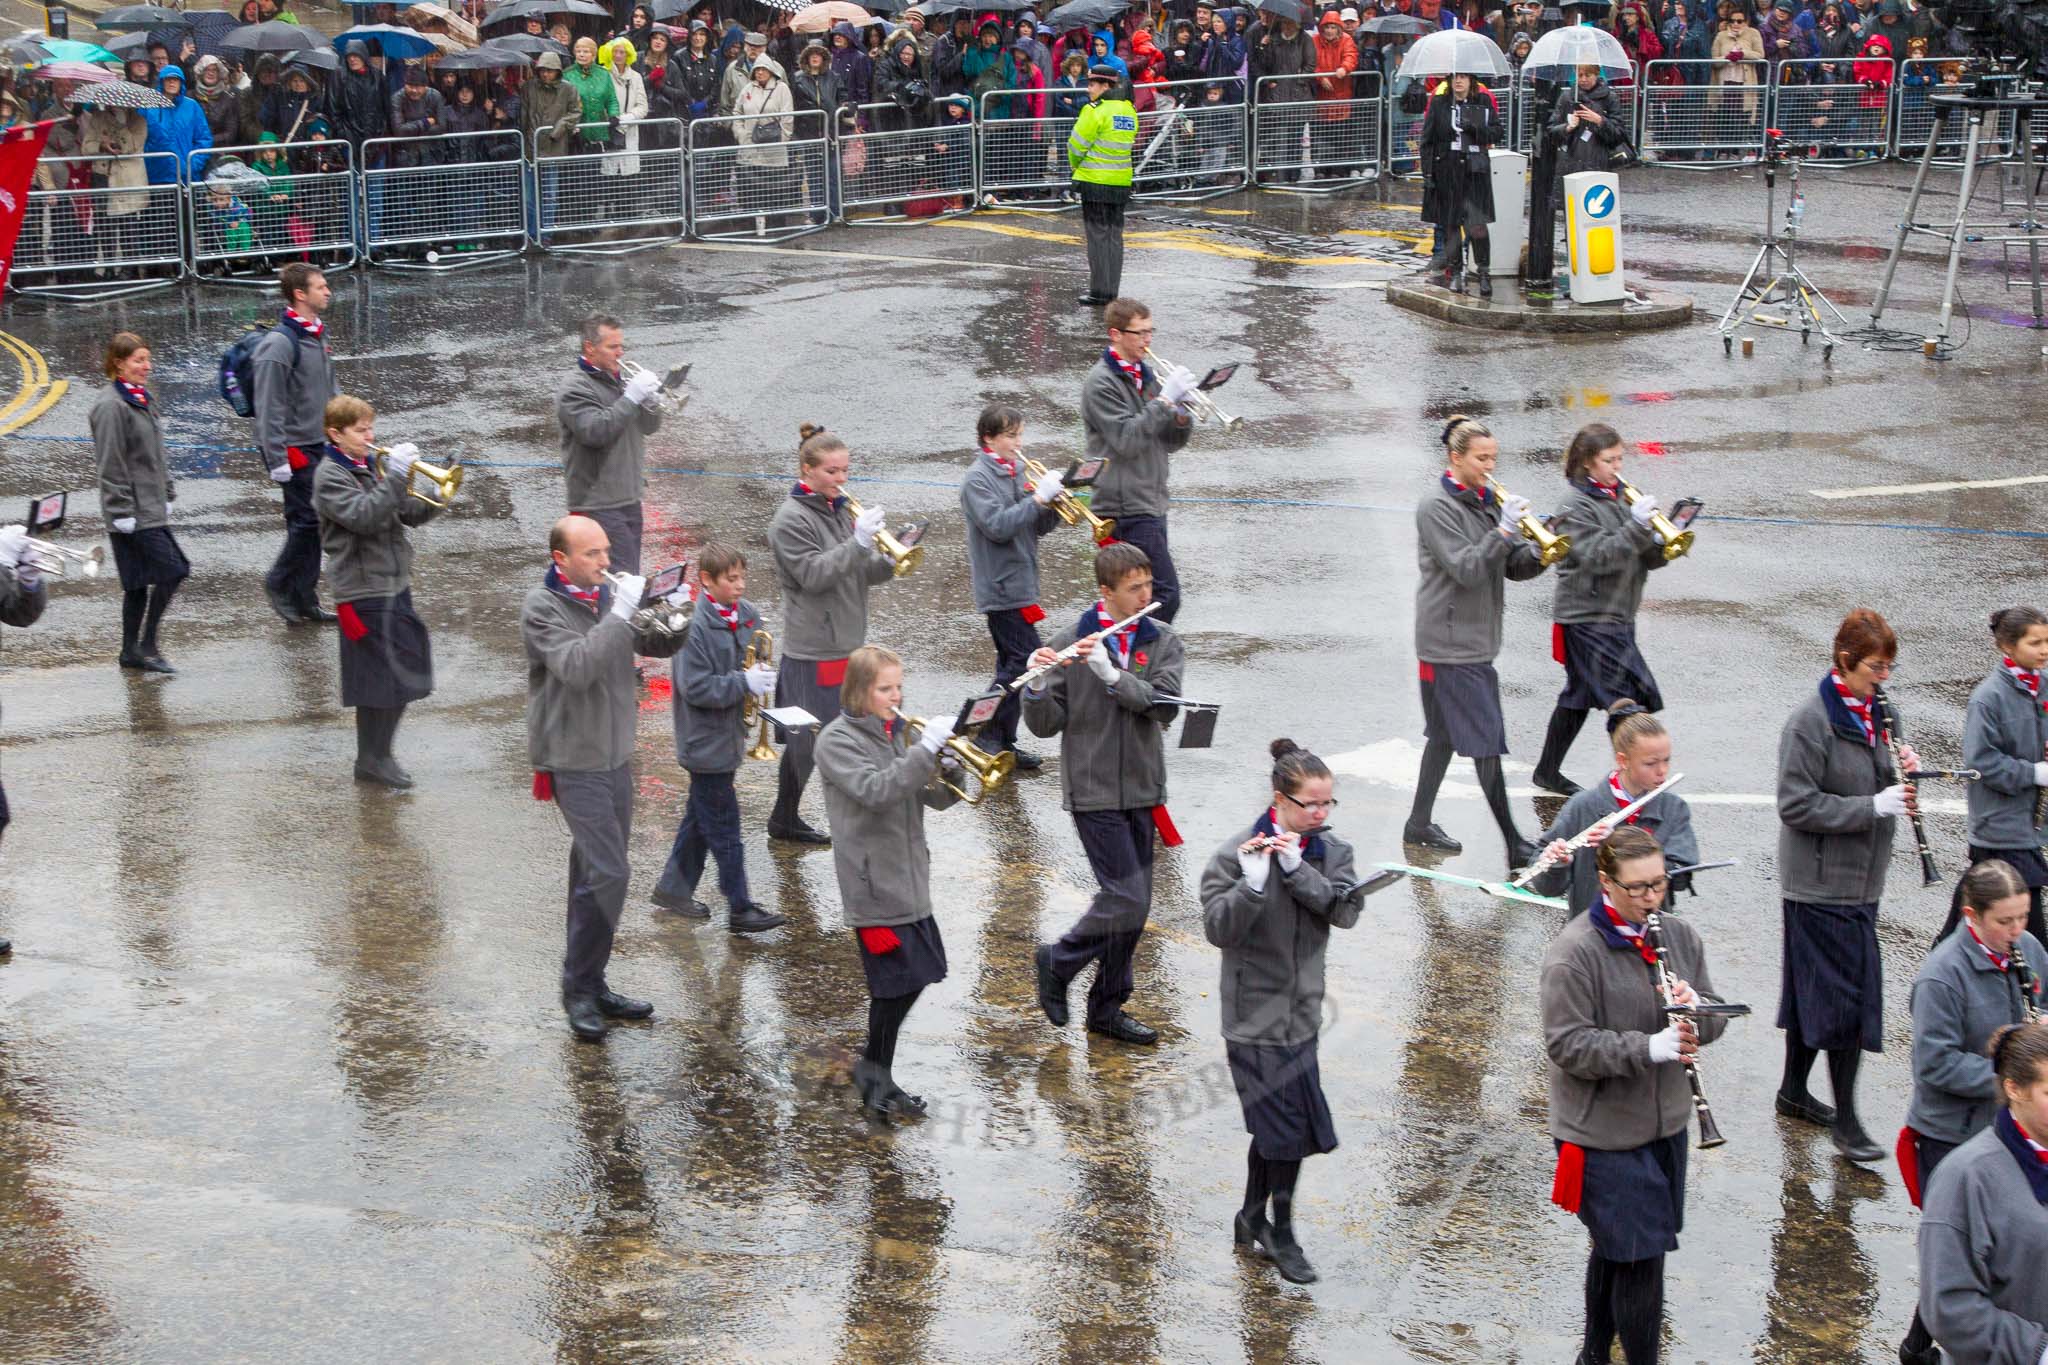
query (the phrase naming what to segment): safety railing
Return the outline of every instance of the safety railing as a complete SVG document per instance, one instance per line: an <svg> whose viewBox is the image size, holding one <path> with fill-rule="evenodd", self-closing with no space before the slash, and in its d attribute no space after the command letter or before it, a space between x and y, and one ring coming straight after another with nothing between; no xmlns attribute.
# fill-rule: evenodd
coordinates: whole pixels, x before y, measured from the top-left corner
<svg viewBox="0 0 2048 1365"><path fill-rule="evenodd" d="M1284 102L1269 97L1274 82L1299 80L1293 77L1264 77L1257 82L1262 94L1252 107L1250 134L1252 182L1262 189L1298 193L1331 193L1379 178L1383 124L1380 76L1376 71L1352 75L1350 98ZM1283 122L1290 131L1286 137L1265 136L1274 119ZM1204 153L1204 174L1210 161L1220 170L1223 158Z"/></svg>
<svg viewBox="0 0 2048 1365"><path fill-rule="evenodd" d="M219 147L189 154L184 175L186 230L193 272L200 280L254 287L274 286L278 266L300 260L333 272L352 267L358 260L355 179L351 145L338 139Z"/></svg>
<svg viewBox="0 0 2048 1365"><path fill-rule="evenodd" d="M1903 160L1919 161L1936 130L1938 107L1930 102L1930 95L1963 92L1963 64L1953 59L1909 57L1900 62L1892 154ZM1969 128L1969 112L1953 109L1940 123L1940 136L1936 144L1936 163L1958 165L1964 160ZM2007 157L2014 151L2015 113L2010 109L1993 110L1980 137L1979 159Z"/></svg>
<svg viewBox="0 0 2048 1365"><path fill-rule="evenodd" d="M1007 208L1041 211L1064 211L1078 206L1078 200L1070 193L1071 179L1066 149L1076 115L1058 113L1061 90L994 91L983 94L977 114L980 133L980 193L984 204L993 201ZM1018 116L1013 99L1043 99L1043 115Z"/></svg>
<svg viewBox="0 0 2048 1365"><path fill-rule="evenodd" d="M1245 109L1244 104L1219 102L1209 103L1205 95L1215 84L1201 80L1152 85L1154 108L1140 113L1138 134L1133 149L1133 196L1150 201L1193 202L1241 189L1251 180Z"/></svg>
<svg viewBox="0 0 2048 1365"><path fill-rule="evenodd" d="M1889 59L1829 62L1829 71L1812 61L1781 61L1774 66L1770 123L1796 145L1808 148L1814 161L1841 163L1884 156L1892 140L1892 93L1897 71Z"/></svg>
<svg viewBox="0 0 2048 1365"><path fill-rule="evenodd" d="M933 126L902 128L887 126L889 115L903 112L893 102L860 106L855 114L872 125L867 131L835 130L836 156L829 158L838 177L836 215L848 225L882 225L934 221L970 212L977 204L978 159L981 149L997 143L1008 149L1005 129L976 127L972 102L963 96L932 103ZM870 210L856 216L854 208Z"/></svg>
<svg viewBox="0 0 2048 1365"><path fill-rule="evenodd" d="M830 220L831 159L834 149L825 114L817 109L784 114L762 114L697 119L688 124L687 205L691 230L703 239L774 242L821 230Z"/></svg>
<svg viewBox="0 0 2048 1365"><path fill-rule="evenodd" d="M175 283L187 270L178 157L173 152L47 159L39 163L36 184L28 194L9 278L10 287L21 293L64 301L90 301L145 291Z"/></svg>
<svg viewBox="0 0 2048 1365"><path fill-rule="evenodd" d="M1396 179L1413 180L1420 178L1420 132L1427 105L1410 98L1408 93L1416 88L1412 81L1406 89L1385 101L1386 117L1386 130L1384 134L1387 173Z"/></svg>
<svg viewBox="0 0 2048 1365"><path fill-rule="evenodd" d="M528 231L527 180L523 137L512 129L421 138L370 139L362 145L361 202L363 253L373 265L405 269L444 271L501 261L521 251Z"/></svg>
<svg viewBox="0 0 2048 1365"><path fill-rule="evenodd" d="M586 134L607 130L607 123L582 124L570 144L589 148L567 157L534 160L535 174L546 168L557 173L552 196L536 195L544 207L535 224L534 242L544 250L585 254L619 255L682 239L688 227L684 183L683 123L676 119L618 120L615 131L604 143L589 143Z"/></svg>
<svg viewBox="0 0 2048 1365"><path fill-rule="evenodd" d="M1765 145L1770 69L1766 62L1750 60L1701 63L1676 59L1661 59L1647 64L1648 74L1643 89L1639 147L1646 158L1683 164L1702 164L1725 158L1743 162L1761 161ZM1657 78L1661 70L1684 70L1705 65L1709 79L1707 84L1665 84Z"/></svg>
<svg viewBox="0 0 2048 1365"><path fill-rule="evenodd" d="M1508 95L1509 103L1504 115L1509 125L1509 148L1525 154L1533 154L1538 139L1548 120L1550 110L1539 96L1538 84L1518 71ZM1560 87L1548 81L1541 83L1541 93L1553 93Z"/></svg>

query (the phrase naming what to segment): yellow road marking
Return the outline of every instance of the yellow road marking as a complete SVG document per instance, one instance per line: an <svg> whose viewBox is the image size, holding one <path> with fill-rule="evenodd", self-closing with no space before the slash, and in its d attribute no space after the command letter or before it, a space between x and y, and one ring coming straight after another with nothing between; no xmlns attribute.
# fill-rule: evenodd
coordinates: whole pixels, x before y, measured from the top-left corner
<svg viewBox="0 0 2048 1365"><path fill-rule="evenodd" d="M21 366L22 382L15 394L4 407L0 407L0 435L10 434L31 424L53 407L68 390L68 381L59 379L52 384L46 362L39 350L5 333L0 333L0 346ZM35 397L38 390L42 391L40 397Z"/></svg>
<svg viewBox="0 0 2048 1365"><path fill-rule="evenodd" d="M1399 269L1390 263L1357 257L1309 257L1284 255L1238 244L1211 240L1207 235L1192 229L1128 232L1125 238L1126 247L1148 247L1188 251L1231 259L1269 263L1315 266L1360 266ZM1043 229L967 218L956 218L933 225L957 229L981 231L1028 240L1077 246L1083 239L1079 235L1050 232Z"/></svg>
<svg viewBox="0 0 2048 1365"><path fill-rule="evenodd" d="M27 427L42 416L62 398L68 389L68 380L57 380L34 405L17 420L0 427L0 435L8 435Z"/></svg>
<svg viewBox="0 0 2048 1365"><path fill-rule="evenodd" d="M3 421L30 401L35 387L31 382L32 364L18 348L12 337L4 333L0 333L0 349L15 360L20 369L21 378L17 390L4 407L0 407L0 421Z"/></svg>

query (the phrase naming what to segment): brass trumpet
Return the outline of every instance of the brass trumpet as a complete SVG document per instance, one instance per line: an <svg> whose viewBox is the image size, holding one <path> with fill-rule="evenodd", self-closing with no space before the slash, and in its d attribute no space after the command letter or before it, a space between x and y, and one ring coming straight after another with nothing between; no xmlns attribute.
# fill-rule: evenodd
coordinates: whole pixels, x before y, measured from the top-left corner
<svg viewBox="0 0 2048 1365"><path fill-rule="evenodd" d="M1649 527L1663 549L1663 558L1668 562L1688 553L1693 543L1695 533L1690 529L1681 530L1660 510L1651 513ZM1632 507L1645 495L1623 479L1620 483L1620 496L1625 505Z"/></svg>
<svg viewBox="0 0 2048 1365"><path fill-rule="evenodd" d="M464 478L464 468L457 462L444 467L435 466L416 459L408 470L406 480L407 491L411 496L438 508L447 508L455 498ZM380 477L384 474L389 447L371 446ZM439 494L438 499L416 484L416 479L425 481L426 485Z"/></svg>
<svg viewBox="0 0 2048 1365"><path fill-rule="evenodd" d="M899 578L908 575L919 565L923 551L922 546L905 547L884 525L876 530L874 547L892 562L895 576ZM856 519L863 513L862 505L848 494L846 500L847 508Z"/></svg>
<svg viewBox="0 0 2048 1365"><path fill-rule="evenodd" d="M1242 424L1242 417L1227 414L1206 391L1198 388L1190 393L1184 403L1190 414L1197 420L1206 423L1214 422L1226 430L1234 430ZM1145 354L1147 359L1155 364L1166 374L1185 373L1181 367L1160 357L1148 347Z"/></svg>
<svg viewBox="0 0 2048 1365"><path fill-rule="evenodd" d="M1082 519L1086 520L1097 543L1101 544L1111 538L1114 532L1115 520L1095 515L1091 508L1064 489L1049 504L1067 525L1077 525ZM1049 476L1046 466L1025 456L1021 462L1026 473L1034 480L1041 480Z"/></svg>
<svg viewBox="0 0 2048 1365"><path fill-rule="evenodd" d="M1523 515L1517 523L1518 532L1537 547L1541 564L1545 566L1553 565L1567 556L1571 548L1570 537L1556 534L1532 512ZM1489 478L1486 484L1503 503L1512 495L1496 481Z"/></svg>
<svg viewBox="0 0 2048 1365"><path fill-rule="evenodd" d="M978 805L983 797L999 789L1014 770L1016 754L1008 749L994 755L980 749L967 739L957 735L946 740L942 748L977 779L971 789L965 789L944 777L943 767L934 774L940 783L970 805ZM926 724L923 718L905 715L900 710L895 714L908 725L922 732Z"/></svg>
<svg viewBox="0 0 2048 1365"><path fill-rule="evenodd" d="M754 727L758 720L758 733L754 744L744 752L749 760L765 761L777 759L778 755L770 740L770 728L761 699L753 695L750 691L743 703L741 722L743 731ZM745 670L773 661L773 637L764 630L755 630L741 658L741 668Z"/></svg>
<svg viewBox="0 0 2048 1365"><path fill-rule="evenodd" d="M44 577L56 579L96 579L104 569L105 548L96 544L87 551L81 551L50 541L28 538L25 543L22 562Z"/></svg>
<svg viewBox="0 0 2048 1365"><path fill-rule="evenodd" d="M681 385L686 381L690 367L687 363L671 369L655 392L654 397L657 406L664 414L673 416L681 413L689 400L689 395L679 391ZM644 372L644 367L629 359L621 358L620 363L620 374L629 379Z"/></svg>

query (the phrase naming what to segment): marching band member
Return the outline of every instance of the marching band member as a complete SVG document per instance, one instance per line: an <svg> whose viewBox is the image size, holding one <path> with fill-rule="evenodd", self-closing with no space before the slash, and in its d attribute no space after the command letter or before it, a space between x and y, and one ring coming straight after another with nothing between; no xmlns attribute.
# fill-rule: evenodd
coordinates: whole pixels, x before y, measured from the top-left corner
<svg viewBox="0 0 2048 1365"><path fill-rule="evenodd" d="M47 604L47 593L37 566L28 556L28 535L26 527L19 523L0 527L0 623L24 629L40 618ZM4 787L0 785L0 834L4 832L11 818ZM11 952L11 941L0 937L0 957Z"/></svg>
<svg viewBox="0 0 2048 1365"><path fill-rule="evenodd" d="M1088 999L1087 1029L1128 1044L1156 1044L1157 1031L1123 1011L1134 989L1133 956L1149 916L1155 831L1171 845L1180 841L1165 811L1164 729L1178 711L1175 702L1182 680L1185 648L1177 635L1150 615L1106 638L1102 633L1152 601L1152 565L1138 545L1118 542L1101 547L1094 561L1100 597L1076 623L1030 657L1031 668L1054 662L1060 650L1077 645L1075 656L1025 690L1024 720L1034 735L1060 736L1062 795L1100 888L1088 908L1057 942L1035 947L1038 1002L1055 1028L1068 1023L1067 986L1091 961L1098 965Z"/></svg>
<svg viewBox="0 0 2048 1365"><path fill-rule="evenodd" d="M651 897L657 905L694 919L709 919L710 909L694 895L708 855L715 858L720 890L728 902L729 930L737 934L764 932L785 923L785 918L750 901L734 776L743 761L747 738L743 718L748 696L764 701L774 686L775 668L765 662L742 668L742 656L762 621L756 607L745 598L747 561L738 547L711 540L701 547L696 561L701 596L682 648L672 659L672 711L677 762L691 777L685 807L667 863Z"/></svg>
<svg viewBox="0 0 2048 1365"><path fill-rule="evenodd" d="M1300 1165L1307 1156L1333 1151L1339 1143L1320 1079L1317 1051L1323 1003L1326 951L1330 929L1354 927L1362 906L1348 891L1354 876L1353 849L1324 826L1336 804L1333 775L1322 759L1285 738L1273 741L1269 808L1252 825L1217 848L1199 884L1206 935L1222 952L1222 1024L1227 1058L1250 1138L1246 1198L1234 1221L1234 1244L1268 1257L1290 1283L1312 1283L1318 1278L1294 1235L1291 1212Z"/></svg>
<svg viewBox="0 0 2048 1365"><path fill-rule="evenodd" d="M2048 1023L2032 1022L1999 1030L1988 1047L2001 1104L1990 1124L1949 1156L1929 1188L1919 1234L1920 1308L1927 1328L1956 1365L2036 1365L2048 1355L2048 1251Z"/></svg>
<svg viewBox="0 0 2048 1365"><path fill-rule="evenodd" d="M1585 1284L1587 1327L1579 1362L1607 1362L1617 1334L1628 1365L1649 1365L1659 1359L1665 1254L1676 1249L1683 1220L1692 1096L1680 1067L1726 1028L1723 1017L1666 1016L1657 983L1656 956L1641 927L1668 894L1664 855L1656 840L1638 827L1616 829L1597 852L1600 895L1584 914L1575 913L1553 941L1541 965L1541 1007L1549 1066L1549 1129L1559 1149L1552 1199L1584 1222L1592 1239ZM1663 915L1659 923L1677 1005L1715 999L1701 938L1686 920Z"/></svg>
<svg viewBox="0 0 2048 1365"><path fill-rule="evenodd" d="M1162 384L1145 358L1155 331L1150 308L1135 299L1117 298L1109 303L1104 314L1109 343L1084 380L1081 405L1086 432L1086 455L1109 461L1096 480L1091 505L1099 515L1116 519L1116 538L1142 549L1150 561L1160 624L1172 622L1181 600L1180 584L1169 547L1167 529L1169 456L1187 445L1191 419L1180 407L1198 383L1190 372L1174 372Z"/></svg>
<svg viewBox="0 0 2048 1365"><path fill-rule="evenodd" d="M1658 505L1646 495L1630 506L1622 498L1623 445L1619 434L1607 424L1593 423L1577 431L1566 453L1564 473L1571 491L1556 516L1554 529L1571 540L1572 552L1555 567L1553 651L1566 670L1566 683L1556 702L1532 780L1536 786L1569 797L1580 789L1563 774L1564 761L1591 708L1610 708L1619 697L1634 698L1644 711L1662 710L1662 694L1636 642L1636 618L1648 572L1665 566L1664 549L1649 527Z"/></svg>
<svg viewBox="0 0 2048 1365"><path fill-rule="evenodd" d="M1908 814L1909 798L1882 739L1885 718L1875 714L1873 691L1891 673L1897 650L1897 637L1881 616L1861 607L1845 616L1832 643L1834 666L1782 727L1776 800L1781 823L1778 852L1783 931L1781 994L1777 1025L1786 1031L1786 1063L1775 1107L1780 1114L1830 1128L1835 1147L1850 1162L1875 1162L1884 1155L1857 1118L1854 1093L1861 1052L1882 1050L1882 974L1876 923L1898 817ZM1826 1051L1835 1104L1831 1109L1811 1097L1806 1081L1816 1056ZM1907 774L1918 772L1918 761L1909 746L1901 750Z"/></svg>
<svg viewBox="0 0 2048 1365"><path fill-rule="evenodd" d="M252 400L256 440L272 480L282 486L286 536L264 583L273 610L289 624L332 621L337 617L319 604L317 593L322 554L319 519L312 500L313 477L323 443L326 404L339 393L321 316L332 296L324 274L303 262L291 262L279 269L279 289L285 304L278 324L257 345L251 355Z"/></svg>
<svg viewBox="0 0 2048 1365"><path fill-rule="evenodd" d="M644 589L644 579L629 574L608 582L608 540L601 523L572 513L556 521L550 533L551 565L541 583L529 590L521 609L521 631L528 663L527 732L536 799L554 800L572 836L568 878L567 935L561 982L563 1004L571 1029L580 1041L602 1041L612 1019L646 1019L654 1013L651 1004L614 994L606 983L606 969L630 880L629 846L633 795L630 764L637 712L636 634L630 623Z"/></svg>
<svg viewBox="0 0 2048 1365"><path fill-rule="evenodd" d="M980 452L963 481L960 498L967 530L968 559L976 609L984 614L997 656L993 687L1005 688L1022 673L1031 654L1043 644L1035 625L1046 616L1039 605L1038 538L1062 523L1051 504L1063 489L1056 470L1035 482L1022 471L1022 412L1003 403L986 406L976 422ZM1007 693L977 742L987 752L1013 751L1018 769L1039 768L1040 757L1015 748L1021 699L1015 692Z"/></svg>
<svg viewBox="0 0 2048 1365"><path fill-rule="evenodd" d="M1597 830L1586 845L1565 856L1564 842L1654 790L1670 777L1673 744L1663 721L1628 698L1620 698L1609 709L1608 727L1615 764L1604 782L1581 791L1565 802L1551 828L1540 838L1550 865L1529 884L1538 894L1554 896L1570 893L1573 912L1584 909L1597 893L1596 849L1612 830ZM1690 808L1676 790L1661 793L1628 817L1623 826L1635 826L1656 837L1670 864L1683 868L1700 861ZM1689 889L1690 872L1672 879L1673 894Z"/></svg>
<svg viewBox="0 0 2048 1365"><path fill-rule="evenodd" d="M870 996L868 1036L853 1076L865 1111L877 1118L923 1115L927 1107L923 1097L903 1091L892 1075L899 1030L921 991L947 976L946 952L931 905L929 853L923 829L925 809L944 810L959 798L946 786L933 781L942 747L952 733L951 721L939 717L927 722L912 745L901 712L903 673L900 657L879 646L860 646L847 658L839 713L818 735L816 757L834 838L834 861L845 923L854 930Z"/></svg>
<svg viewBox="0 0 2048 1365"><path fill-rule="evenodd" d="M384 454L381 474L373 465L375 410L361 398L341 394L326 405L324 455L314 475L313 492L330 586L337 604L342 706L356 709L357 752L354 777L402 791L414 785L411 777L393 758L391 746L407 705L431 695L433 684L431 646L426 626L414 609L410 588L411 544L407 529L430 521L440 509L408 494L408 475L419 449L407 442Z"/></svg>
<svg viewBox="0 0 2048 1365"><path fill-rule="evenodd" d="M103 367L110 383L91 409L89 423L98 464L101 506L123 592L120 667L173 675L177 670L161 656L157 630L171 600L191 568L169 525L169 506L176 496L166 457L156 403L147 386L152 370L152 351L136 333L116 332L107 345Z"/></svg>
<svg viewBox="0 0 2048 1365"><path fill-rule="evenodd" d="M1448 466L1416 512L1420 580L1416 597L1415 634L1426 740L1415 799L1403 832L1404 843L1456 853L1463 846L1432 821L1434 800L1454 752L1472 758L1486 800L1507 846L1510 869L1527 865L1537 850L1516 828L1500 760L1508 751L1494 660L1500 651L1506 580L1531 580L1544 571L1538 550L1518 533L1517 523L1529 510L1528 500L1511 496L1506 503L1489 487L1498 445L1488 428L1468 416L1452 416L1441 432Z"/></svg>
<svg viewBox="0 0 2048 1365"><path fill-rule="evenodd" d="M611 560L623 573L640 574L646 437L658 431L662 414L653 401L661 380L649 370L622 377L621 364L625 351L621 320L608 314L592 314L581 322L578 371L556 398L569 511L600 523L611 544Z"/></svg>
<svg viewBox="0 0 2048 1365"><path fill-rule="evenodd" d="M1920 967L1911 991L1914 1092L1897 1150L1909 1193L1918 1205L1937 1167L1965 1141L1992 1123L2000 1091L1986 1050L1994 1033L2007 1026L2025 1023L2038 1012L2043 979L2048 979L2048 951L2026 928L2030 891L2021 875L2003 860L1987 859L1975 863L1960 879L1958 893L1964 931L1939 941ZM1898 1355L1909 1365L1941 1365L1922 1315L1917 1313Z"/></svg>
<svg viewBox="0 0 2048 1365"><path fill-rule="evenodd" d="M776 705L801 707L825 723L838 714L848 658L866 640L869 589L894 577L891 561L875 547L876 533L885 526L885 509L869 506L856 518L845 507L851 456L843 439L807 422L800 427L800 478L772 518L768 535L783 596L786 625L778 662ZM778 773L778 795L767 826L769 837L806 844L829 844L831 839L802 820L801 800L812 771L816 731L789 730Z"/></svg>
<svg viewBox="0 0 2048 1365"><path fill-rule="evenodd" d="M2048 940L2043 924L2042 887L2048 883L2048 861L2043 858L2035 811L2048 784L2048 693L2043 692L2041 669L2048 664L2048 617L2035 607L2015 606L1993 613L1989 625L2001 659L1969 696L1964 729L1964 763L1982 775L1965 786L1968 815L1968 853L1972 862L1996 858L2012 865L2028 886L2028 930L2036 939ZM1961 911L1956 902L1937 942L1953 931Z"/></svg>

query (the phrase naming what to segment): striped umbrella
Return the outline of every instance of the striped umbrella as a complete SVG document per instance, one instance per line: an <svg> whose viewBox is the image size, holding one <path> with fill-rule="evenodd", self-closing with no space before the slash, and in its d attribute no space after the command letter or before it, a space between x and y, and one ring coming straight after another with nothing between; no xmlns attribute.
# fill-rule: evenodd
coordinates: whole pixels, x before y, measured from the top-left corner
<svg viewBox="0 0 2048 1365"><path fill-rule="evenodd" d="M169 97L152 88L121 80L79 86L67 95L67 101L74 105L87 105L103 108L145 109L150 108L171 108L175 104Z"/></svg>

